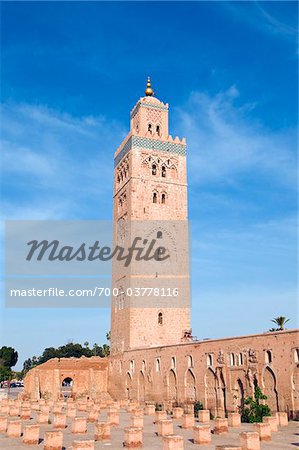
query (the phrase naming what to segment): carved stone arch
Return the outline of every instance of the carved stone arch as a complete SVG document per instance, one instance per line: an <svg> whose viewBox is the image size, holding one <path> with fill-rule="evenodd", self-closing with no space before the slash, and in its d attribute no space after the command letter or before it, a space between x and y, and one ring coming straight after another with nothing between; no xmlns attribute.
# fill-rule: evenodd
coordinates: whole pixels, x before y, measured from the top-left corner
<svg viewBox="0 0 299 450"><path fill-rule="evenodd" d="M263 368L262 373L262 378L263 394L267 396L266 405L267 403L270 408L272 413L276 411L279 411L278 396L277 388L276 383L276 378L275 374L273 370L270 366L267 365Z"/></svg>
<svg viewBox="0 0 299 450"><path fill-rule="evenodd" d="M132 398L132 377L129 371L127 372L126 381L126 398L129 400L133 399Z"/></svg>
<svg viewBox="0 0 299 450"><path fill-rule="evenodd" d="M138 379L138 399L140 402L144 402L145 400L145 376L142 369L141 371L140 369Z"/></svg>
<svg viewBox="0 0 299 450"><path fill-rule="evenodd" d="M298 416L299 406L299 365L297 365L294 369L292 376L291 383L292 381L292 404L293 418L295 418L295 416Z"/></svg>
<svg viewBox="0 0 299 450"><path fill-rule="evenodd" d="M164 262L170 265L174 262L177 262L178 257L177 252L177 247L176 242L173 236L169 231L169 230L162 226L156 226L152 228L145 234L145 238L149 241L151 241L151 239L157 239L157 235L159 232L163 232L162 233L161 245L166 248L167 252L171 256ZM159 195L159 191L155 191L158 195Z"/></svg>
<svg viewBox="0 0 299 450"><path fill-rule="evenodd" d="M172 179L176 179L178 175L178 172L177 168L173 163L172 166L170 168L170 174Z"/></svg>
<svg viewBox="0 0 299 450"><path fill-rule="evenodd" d="M226 381L225 376L222 369L218 367L216 371L217 389L217 414L221 417L225 417L227 409L226 400Z"/></svg>
<svg viewBox="0 0 299 450"><path fill-rule="evenodd" d="M216 415L217 407L217 378L215 372L210 368L208 368L205 375L205 409L207 409L211 411L211 412L214 416Z"/></svg>
<svg viewBox="0 0 299 450"><path fill-rule="evenodd" d="M185 389L185 397L187 401L191 401L192 402L196 401L196 396L197 398L196 391L196 378L194 372L192 368L188 368L185 373L184 381Z"/></svg>
<svg viewBox="0 0 299 450"><path fill-rule="evenodd" d="M160 138L162 135L162 125L161 125L160 121L159 121L155 123L155 131L154 129L155 134L157 134Z"/></svg>
<svg viewBox="0 0 299 450"><path fill-rule="evenodd" d="M168 375L167 379L168 395L168 399L172 401L176 401L177 399L177 378L176 373L174 369L170 369Z"/></svg>
<svg viewBox="0 0 299 450"><path fill-rule="evenodd" d="M244 405L245 393L244 384L240 377L235 381L234 386L233 401L234 411L236 412L240 412Z"/></svg>

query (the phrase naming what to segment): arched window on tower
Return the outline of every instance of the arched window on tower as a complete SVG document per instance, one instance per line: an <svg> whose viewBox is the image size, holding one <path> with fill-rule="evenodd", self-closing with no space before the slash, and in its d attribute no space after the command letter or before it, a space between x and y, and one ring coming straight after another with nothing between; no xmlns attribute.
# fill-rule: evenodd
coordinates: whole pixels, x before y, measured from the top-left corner
<svg viewBox="0 0 299 450"><path fill-rule="evenodd" d="M296 348L294 351L294 359L295 363L298 363L299 361L299 348Z"/></svg>
<svg viewBox="0 0 299 450"><path fill-rule="evenodd" d="M269 350L268 349L265 353L265 362L269 364L272 363L272 352Z"/></svg>
<svg viewBox="0 0 299 450"><path fill-rule="evenodd" d="M130 360L130 371L132 374L135 370L135 361L134 360Z"/></svg>
<svg viewBox="0 0 299 450"><path fill-rule="evenodd" d="M161 198L161 203L164 204L166 203L166 197L165 193L162 193Z"/></svg>
<svg viewBox="0 0 299 450"><path fill-rule="evenodd" d="M159 312L158 317L158 323L159 325L163 325L163 316L162 312Z"/></svg>
<svg viewBox="0 0 299 450"><path fill-rule="evenodd" d="M160 358L156 358L155 365L156 372L160 372L161 368L161 362Z"/></svg>
<svg viewBox="0 0 299 450"><path fill-rule="evenodd" d="M235 356L232 352L230 355L230 366L235 366Z"/></svg>
<svg viewBox="0 0 299 450"><path fill-rule="evenodd" d="M157 171L157 168L156 164L152 164L152 175L156 175Z"/></svg>
<svg viewBox="0 0 299 450"><path fill-rule="evenodd" d="M158 231L157 234L157 239L161 239L163 236L162 231Z"/></svg>
<svg viewBox="0 0 299 450"><path fill-rule="evenodd" d="M238 365L241 366L243 365L243 354L241 353L239 353L238 358Z"/></svg>
<svg viewBox="0 0 299 450"><path fill-rule="evenodd" d="M148 133L149 131L152 135L152 126L149 122L148 127Z"/></svg>
<svg viewBox="0 0 299 450"><path fill-rule="evenodd" d="M162 177L166 177L166 167L164 166L162 166L162 173L161 171Z"/></svg>
<svg viewBox="0 0 299 450"><path fill-rule="evenodd" d="M207 367L213 366L213 359L211 354L208 354L207 357Z"/></svg>
<svg viewBox="0 0 299 450"><path fill-rule="evenodd" d="M161 134L161 130L160 125L157 125L156 128L156 132L158 135L159 137Z"/></svg>
<svg viewBox="0 0 299 450"><path fill-rule="evenodd" d="M153 194L153 203L157 203L157 194L155 191Z"/></svg>
<svg viewBox="0 0 299 450"><path fill-rule="evenodd" d="M187 364L188 368L193 368L193 357L190 355L188 355L187 358Z"/></svg>

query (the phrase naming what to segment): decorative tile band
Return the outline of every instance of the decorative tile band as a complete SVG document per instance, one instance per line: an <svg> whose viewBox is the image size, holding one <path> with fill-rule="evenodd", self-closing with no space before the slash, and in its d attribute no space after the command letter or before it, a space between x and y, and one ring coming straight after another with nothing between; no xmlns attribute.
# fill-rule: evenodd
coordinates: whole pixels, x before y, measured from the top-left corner
<svg viewBox="0 0 299 450"><path fill-rule="evenodd" d="M131 118L133 118L136 113L137 113L141 106L142 107L143 107L151 109L168 110L168 107L164 105L151 104L147 103L137 103L136 107L132 110L131 114Z"/></svg>
<svg viewBox="0 0 299 450"><path fill-rule="evenodd" d="M169 141L156 140L138 136L131 136L120 152L116 157L114 161L114 167L116 167L124 156L128 153L128 151L135 147L172 153L173 154L177 154L182 156L186 156L186 146L182 144L167 142Z"/></svg>

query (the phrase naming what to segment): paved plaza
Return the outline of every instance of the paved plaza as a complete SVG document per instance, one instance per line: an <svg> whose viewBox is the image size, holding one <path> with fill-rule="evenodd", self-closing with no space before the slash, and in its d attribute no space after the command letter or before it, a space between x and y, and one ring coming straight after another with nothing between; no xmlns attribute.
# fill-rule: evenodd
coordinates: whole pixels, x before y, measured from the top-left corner
<svg viewBox="0 0 299 450"><path fill-rule="evenodd" d="M206 450L214 450L217 445L232 445L236 446L240 445L239 433L243 431L253 431L253 424L243 424L238 428L229 428L228 434L220 435L212 435L212 443L205 445L198 445L193 443L193 434L192 429L181 429L181 418L173 420L174 428L174 434L183 436L184 440L184 449L189 449L202 448ZM294 449L299 446L299 435L298 422L291 421L287 427L279 427L277 432L273 432L271 442L261 442L261 449L277 450ZM121 408L119 415L120 422L118 426L111 426L111 442L95 442L95 449L111 448L117 450L123 449L124 431L124 427L130 426L132 413ZM150 450L159 449L163 449L163 438L157 435L157 424L153 423L155 416L148 416L144 415L143 444L143 449ZM45 425L40 425L40 441L39 445L26 445L22 443L22 437L18 438L8 438L5 433L0 434L0 449L16 450L22 448L43 449L44 445L43 438L46 431L54 430L52 423ZM94 423L87 423L87 433L82 435L72 434L71 429L72 419L68 418L66 427L63 431L63 448L70 449L74 440L94 440ZM31 411L31 420L22 420L22 429L26 425L36 423L36 411ZM99 417L99 421L106 422L108 409L105 408L100 411ZM76 417L87 417L89 412L76 412ZM53 422L53 415L51 412L49 416L49 421ZM213 430L214 422L210 421L211 430ZM12 421L18 418L8 418ZM171 418L171 414L167 417Z"/></svg>

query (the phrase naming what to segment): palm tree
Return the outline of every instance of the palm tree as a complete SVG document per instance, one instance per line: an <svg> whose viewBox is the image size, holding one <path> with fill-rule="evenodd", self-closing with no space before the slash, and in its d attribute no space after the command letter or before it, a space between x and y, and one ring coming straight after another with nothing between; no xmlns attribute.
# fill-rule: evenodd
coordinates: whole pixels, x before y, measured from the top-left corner
<svg viewBox="0 0 299 450"><path fill-rule="evenodd" d="M279 327L277 329L273 329L273 328L268 331L279 331L284 330L285 324L291 320L283 316L279 316L275 318L270 321L274 323Z"/></svg>

